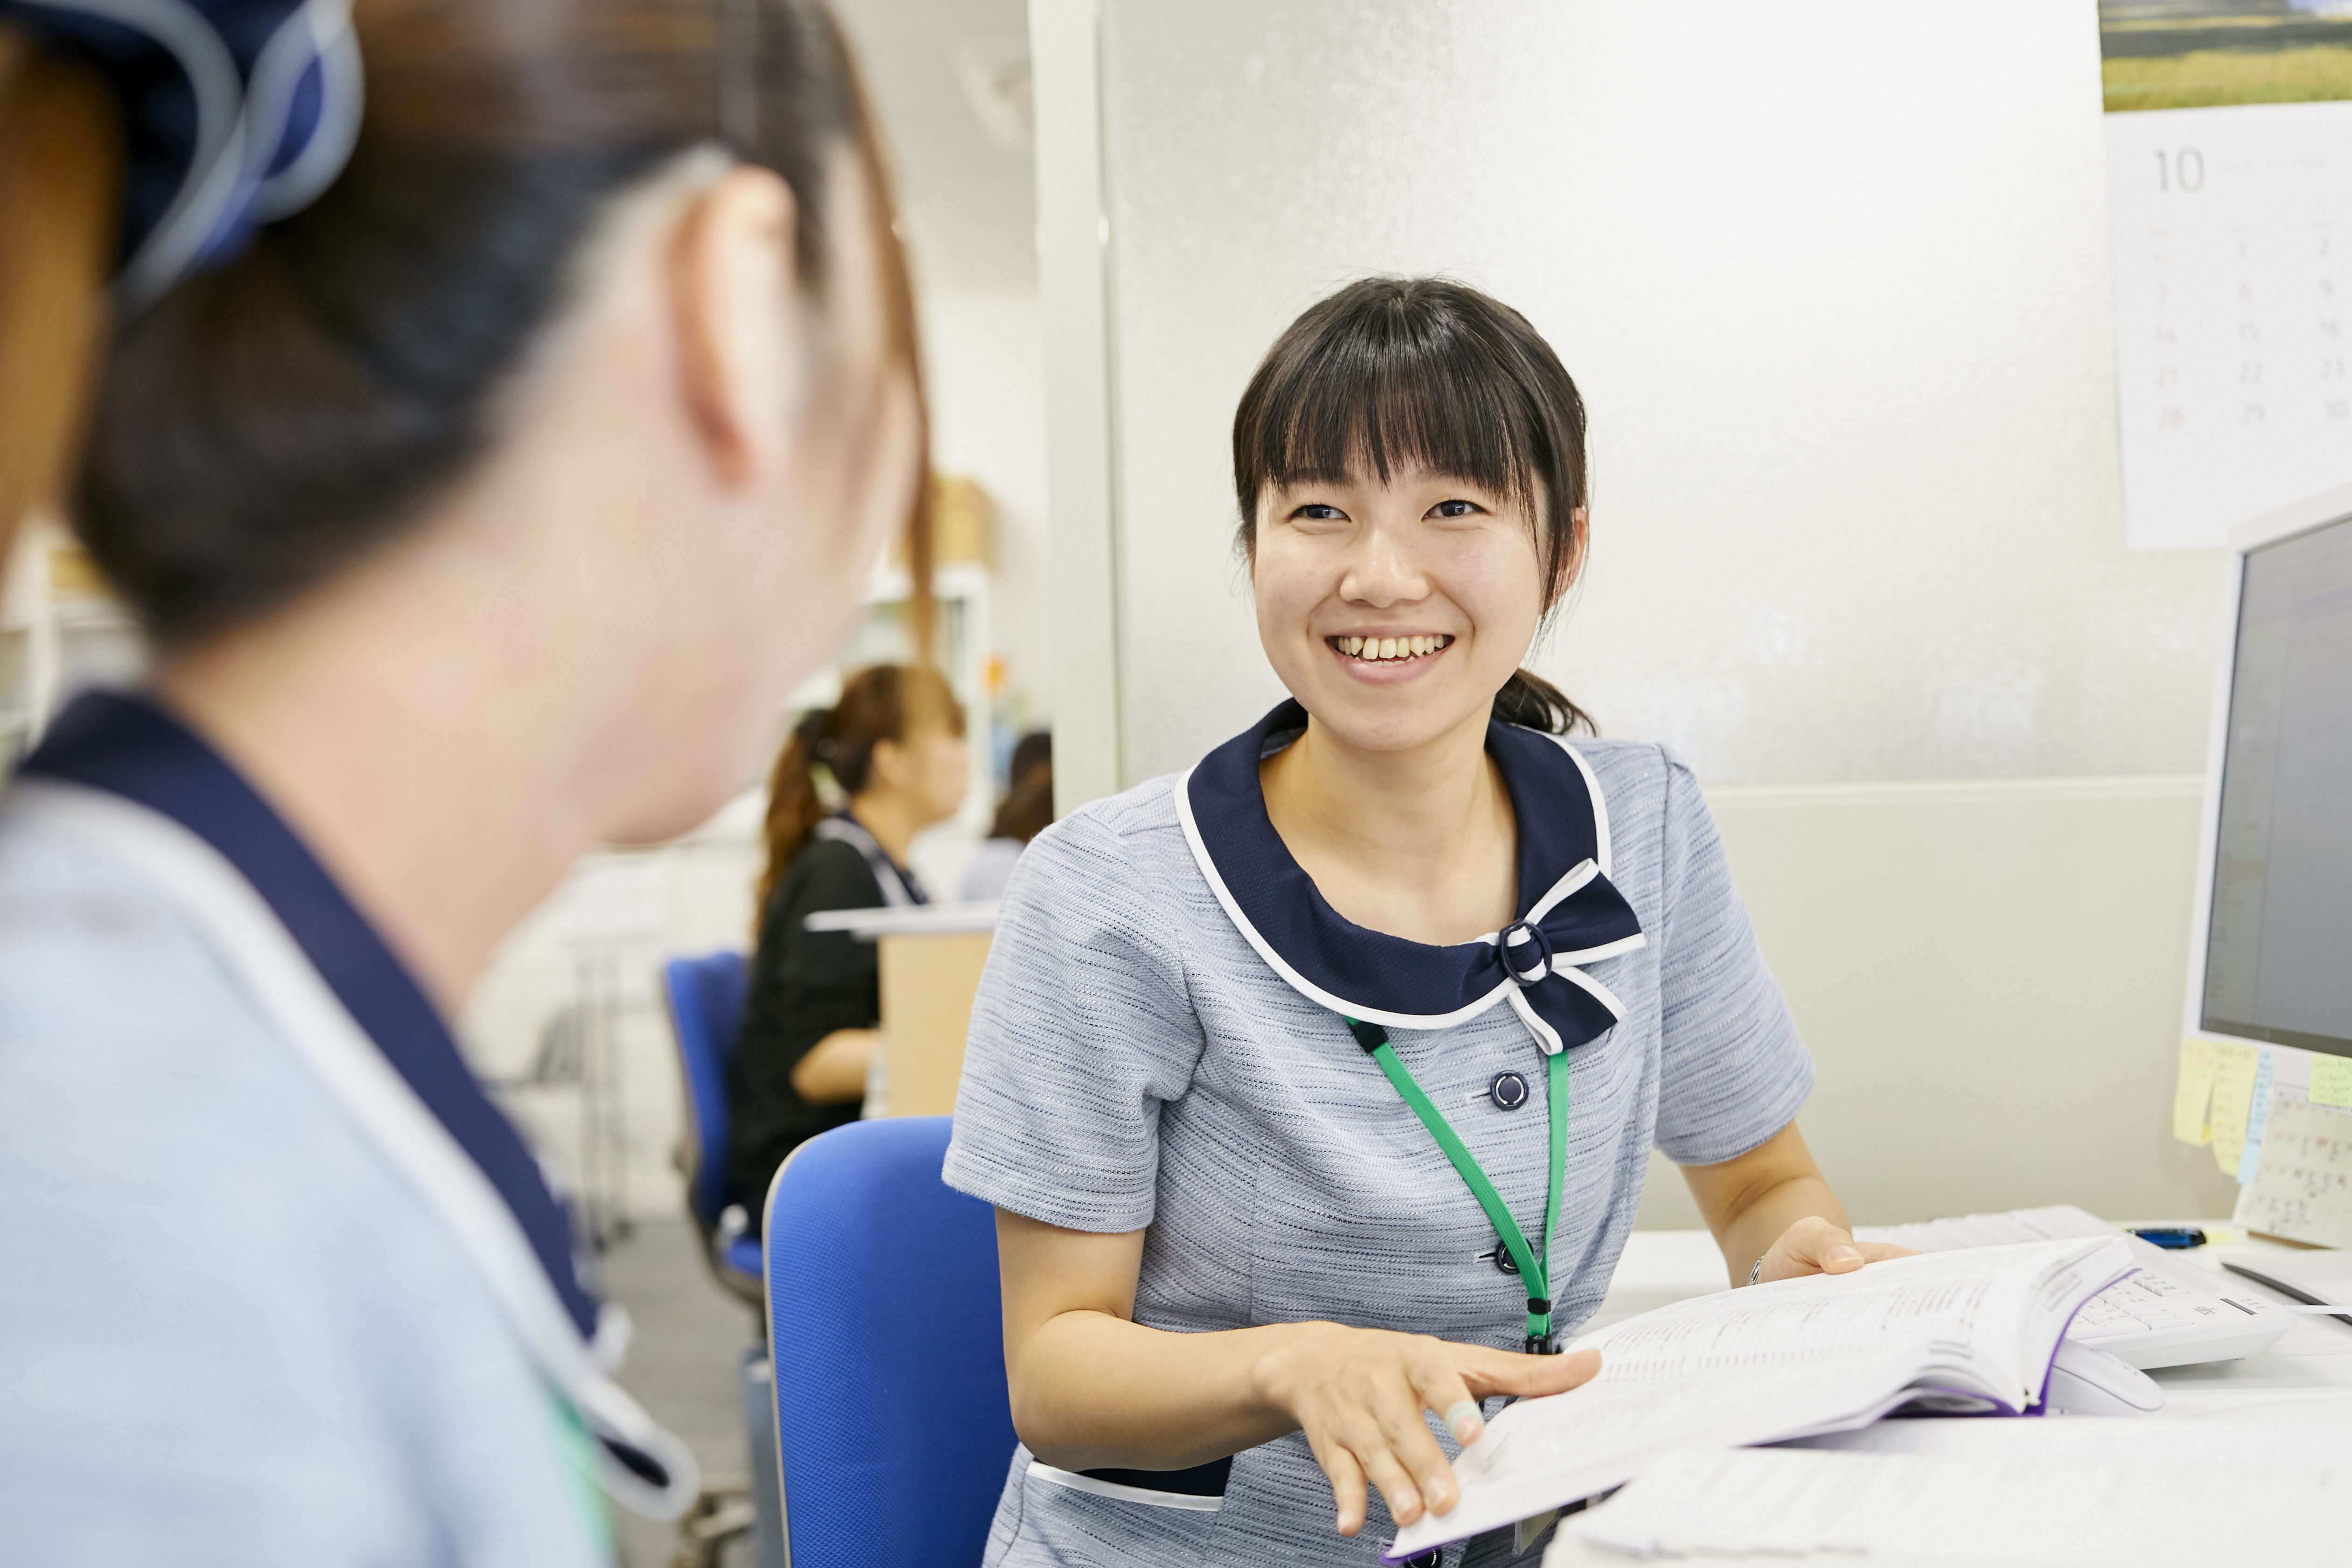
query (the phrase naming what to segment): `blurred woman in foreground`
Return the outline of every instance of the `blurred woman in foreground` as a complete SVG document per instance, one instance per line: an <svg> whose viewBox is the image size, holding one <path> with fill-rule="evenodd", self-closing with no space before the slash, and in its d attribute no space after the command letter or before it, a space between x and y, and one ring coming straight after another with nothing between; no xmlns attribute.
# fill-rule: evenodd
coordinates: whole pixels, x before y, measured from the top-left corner
<svg viewBox="0 0 2352 1568"><path fill-rule="evenodd" d="M801 1142L858 1118L878 1041L880 1016L878 945L844 931L806 930L808 916L825 911L926 904L930 897L908 865L909 847L920 830L952 817L961 806L970 776L964 716L943 676L930 667L881 664L849 677L835 706L805 714L780 754L772 774L766 826L768 859L758 893L759 922L737 1052L730 1067L730 1137L726 1202L741 1205L756 1232L774 1171ZM818 792L821 768L846 799L843 810L828 811Z"/></svg>
<svg viewBox="0 0 2352 1568"><path fill-rule="evenodd" d="M474 1084L447 1030L503 937L592 846L660 840L703 820L743 777L772 714L846 626L863 576L917 496L924 430L905 281L871 131L836 27L812 0L404 0L205 6L0 5L0 520L58 502L147 630L156 659L146 690L85 698L57 719L0 803L0 1531L14 1560L45 1563L566 1564L610 1560L598 1485L646 1512L676 1511L694 1492L693 1463L608 1377L621 1337L576 1268L567 1219L528 1150Z"/></svg>

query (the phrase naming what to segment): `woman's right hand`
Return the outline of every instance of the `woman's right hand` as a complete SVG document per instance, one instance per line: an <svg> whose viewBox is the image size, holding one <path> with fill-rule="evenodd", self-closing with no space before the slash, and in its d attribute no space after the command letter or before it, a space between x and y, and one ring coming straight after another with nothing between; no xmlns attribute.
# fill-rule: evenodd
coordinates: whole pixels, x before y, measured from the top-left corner
<svg viewBox="0 0 2352 1568"><path fill-rule="evenodd" d="M1397 1525L1411 1525L1425 1512L1450 1512L1460 1494L1450 1466L1423 1415L1437 1412L1462 1447L1475 1443L1485 1428L1478 1401L1493 1395L1537 1396L1566 1392L1593 1378L1601 1363L1595 1350L1558 1356L1528 1355L1409 1334L1319 1322L1295 1323L1257 1362L1256 1379L1266 1401L1297 1420L1334 1490L1339 1534L1352 1538L1365 1525L1369 1483L1379 1488Z"/></svg>

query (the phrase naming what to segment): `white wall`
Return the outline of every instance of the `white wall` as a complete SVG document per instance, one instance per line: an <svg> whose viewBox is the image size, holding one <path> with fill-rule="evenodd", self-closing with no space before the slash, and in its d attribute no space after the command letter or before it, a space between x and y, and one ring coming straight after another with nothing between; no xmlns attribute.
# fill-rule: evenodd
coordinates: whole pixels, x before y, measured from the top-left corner
<svg viewBox="0 0 2352 1568"><path fill-rule="evenodd" d="M1963 9L1878 0L1575 0L1335 4L1328 0L1104 0L1101 79L1111 320L1125 773L1129 781L1184 765L1280 695L1258 649L1232 556L1227 434L1235 397L1273 336L1308 301L1363 271L1450 271L1524 309L1557 346L1591 405L1596 487L1593 567L1564 628L1538 662L1616 733L1671 741L1710 784L2197 771L2221 605L2212 556L2124 551L2116 460L2095 7L2042 0L1986 0Z"/></svg>
<svg viewBox="0 0 2352 1568"><path fill-rule="evenodd" d="M940 471L976 478L998 505L992 615L992 641L1007 660L1009 688L1019 693L1016 717L1032 725L1051 717L1053 616L1047 577L1045 441L1043 363L1037 294L1030 289L992 292L926 291L919 301L935 465Z"/></svg>
<svg viewBox="0 0 2352 1568"><path fill-rule="evenodd" d="M2200 775L1718 788L1708 795L1760 942L1817 1064L1817 1087L1801 1119L1809 1144L1859 1223L2067 1202L2121 1220L2227 1215L2235 1189L2207 1152L2173 1142L2168 1122L2198 842ZM1696 1226L1685 1183L1655 1156L1639 1225Z"/></svg>

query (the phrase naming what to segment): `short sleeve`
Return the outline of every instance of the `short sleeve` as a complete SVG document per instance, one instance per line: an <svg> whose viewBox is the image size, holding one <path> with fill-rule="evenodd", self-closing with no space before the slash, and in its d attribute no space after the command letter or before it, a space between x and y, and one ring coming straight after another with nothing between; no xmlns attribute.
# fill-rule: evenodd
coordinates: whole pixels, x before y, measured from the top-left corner
<svg viewBox="0 0 2352 1568"><path fill-rule="evenodd" d="M1160 1107L1186 1092L1205 1041L1190 1000L1181 957L1114 828L1083 809L1034 839L1013 870L975 1001L944 1178L950 1185L1008 1210L1065 1228L1108 1235L1142 1229L1154 1219Z"/></svg>
<svg viewBox="0 0 2352 1568"><path fill-rule="evenodd" d="M1776 981L1767 966L1732 876L1717 829L1689 769L1667 756L1661 878L1662 924L1654 940L1660 950L1661 1084L1655 1142L1661 1151L1680 1164L1718 1163L1751 1151L1794 1120L1812 1087L1813 1068Z"/></svg>

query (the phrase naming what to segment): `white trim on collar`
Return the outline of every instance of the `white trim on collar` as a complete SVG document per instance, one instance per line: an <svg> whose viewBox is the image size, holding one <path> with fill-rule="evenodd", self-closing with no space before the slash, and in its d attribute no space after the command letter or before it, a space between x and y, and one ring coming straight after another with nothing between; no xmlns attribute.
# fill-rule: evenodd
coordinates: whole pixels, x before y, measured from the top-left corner
<svg viewBox="0 0 2352 1568"><path fill-rule="evenodd" d="M1613 867L1611 827L1604 795L1591 766L1577 749L1565 736L1548 733L1547 737L1554 741L1575 764L1582 776L1593 813L1596 850L1600 874L1605 877L1613 875Z"/></svg>
<svg viewBox="0 0 2352 1568"><path fill-rule="evenodd" d="M1563 1047L1558 1034L1520 994L1521 987L1507 975L1480 998L1444 1015L1412 1015L1367 1007L1332 994L1301 975L1255 928L1227 887L1208 849L1192 810L1189 787L1198 763L1174 780L1173 796L1182 833L1194 861L1223 910L1255 952L1294 990L1321 1006L1347 1017L1388 1027L1429 1030L1447 1028L1481 1016L1507 996L1524 1025L1547 1055ZM1567 872L1532 907L1528 919L1538 919L1595 878L1607 875L1612 858L1606 806L1596 778L1582 756L1562 737L1552 735L1582 773L1593 811L1597 860L1587 859ZM1551 969L1601 1001L1619 1021L1625 1017L1625 1005L1610 989L1578 967L1646 946L1646 935L1638 932L1601 946L1552 956ZM1475 939L1489 945L1499 944L1500 931Z"/></svg>
<svg viewBox="0 0 2352 1568"><path fill-rule="evenodd" d="M599 1365L596 1347L583 1340L512 1212L471 1158L397 1072L309 962L271 908L226 858L199 837L158 812L102 790L57 780L25 777L10 784L0 814L32 829L75 838L131 863L178 903L294 1053L449 1232L483 1279L507 1323L543 1373L572 1401L592 1434L609 1436L654 1458L669 1474L668 1487L653 1488L598 1447L603 1482L609 1494L635 1512L658 1520L681 1516L698 1492L698 1467L686 1446L655 1422ZM598 1342L607 1342L610 1321L599 1325Z"/></svg>

